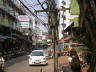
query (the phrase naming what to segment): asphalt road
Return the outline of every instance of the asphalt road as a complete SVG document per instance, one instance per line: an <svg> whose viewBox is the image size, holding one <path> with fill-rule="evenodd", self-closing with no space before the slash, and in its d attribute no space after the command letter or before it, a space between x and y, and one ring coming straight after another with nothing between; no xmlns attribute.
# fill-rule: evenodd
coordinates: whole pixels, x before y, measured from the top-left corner
<svg viewBox="0 0 96 72"><path fill-rule="evenodd" d="M28 56L21 56L23 57L16 58L6 62L6 72L41 72L42 69L42 72L53 72L54 71L53 67L54 69L53 65L54 67L53 62L53 60L52 59L48 60L48 65L46 66L29 66L28 63Z"/></svg>

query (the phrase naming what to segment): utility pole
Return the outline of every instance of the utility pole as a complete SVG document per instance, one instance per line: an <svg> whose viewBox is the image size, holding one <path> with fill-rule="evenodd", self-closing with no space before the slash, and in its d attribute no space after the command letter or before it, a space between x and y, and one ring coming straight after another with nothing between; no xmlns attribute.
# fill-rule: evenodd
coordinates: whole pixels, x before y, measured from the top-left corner
<svg viewBox="0 0 96 72"><path fill-rule="evenodd" d="M57 49L56 45L57 47L57 36L56 38L57 34L56 36L57 32L56 34L57 30L56 27L57 29L56 24L56 20L57 22L55 14L53 12L52 19L52 28L51 26L52 30L52 45L53 49L54 61L54 72L58 72L58 60Z"/></svg>
<svg viewBox="0 0 96 72"><path fill-rule="evenodd" d="M58 39L57 34L58 30L57 32L58 28L58 26L57 22L58 24L57 20L58 12L56 6L55 0L48 0L47 8L45 10L44 8L40 2L39 0L38 1L39 3L44 10L39 10L35 12L46 12L48 15L48 22L50 26L50 33L52 37L52 45L54 58L54 72L59 72L58 69L58 60L57 49L56 44L57 46L57 37Z"/></svg>
<svg viewBox="0 0 96 72"><path fill-rule="evenodd" d="M50 24L51 33L52 37L52 45L54 58L54 72L58 72L58 61L57 48L56 46L57 42L57 36L56 38L57 34L57 29L58 31L57 26L57 16L58 14L55 2L55 0L48 0L48 9L49 13L48 11L49 20L48 20Z"/></svg>

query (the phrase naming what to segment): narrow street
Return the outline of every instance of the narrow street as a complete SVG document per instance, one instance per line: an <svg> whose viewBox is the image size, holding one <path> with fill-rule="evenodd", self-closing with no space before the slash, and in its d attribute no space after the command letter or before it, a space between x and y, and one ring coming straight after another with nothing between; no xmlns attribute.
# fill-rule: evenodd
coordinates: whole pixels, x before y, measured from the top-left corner
<svg viewBox="0 0 96 72"><path fill-rule="evenodd" d="M6 62L6 72L40 72L42 68L42 72L53 72L54 70L53 63L53 59L49 59L48 62L48 66L29 66L28 63L28 56L23 56L15 59L9 60L11 61ZM66 56L62 56L61 58L60 56L58 62L59 60L59 66L63 66L64 72L71 72L71 70L69 64L67 60L67 57Z"/></svg>
<svg viewBox="0 0 96 72"><path fill-rule="evenodd" d="M50 60L48 60L48 66L29 66L28 63L28 56L23 56L15 59L11 59L13 60L7 62L6 65L6 71L9 72L40 72L41 68L42 70L42 72L53 72L53 63L52 59Z"/></svg>
<svg viewBox="0 0 96 72"><path fill-rule="evenodd" d="M96 72L96 0L0 0L0 72L4 71L5 69L5 72ZM33 64L41 64L39 65L31 66L29 66ZM43 64L45 65L40 65Z"/></svg>

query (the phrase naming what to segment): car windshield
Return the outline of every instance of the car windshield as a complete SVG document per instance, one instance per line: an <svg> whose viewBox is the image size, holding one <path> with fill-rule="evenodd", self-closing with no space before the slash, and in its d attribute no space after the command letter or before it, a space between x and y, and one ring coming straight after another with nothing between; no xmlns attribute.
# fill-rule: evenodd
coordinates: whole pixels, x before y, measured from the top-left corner
<svg viewBox="0 0 96 72"><path fill-rule="evenodd" d="M32 51L31 56L44 56L43 52L33 52Z"/></svg>

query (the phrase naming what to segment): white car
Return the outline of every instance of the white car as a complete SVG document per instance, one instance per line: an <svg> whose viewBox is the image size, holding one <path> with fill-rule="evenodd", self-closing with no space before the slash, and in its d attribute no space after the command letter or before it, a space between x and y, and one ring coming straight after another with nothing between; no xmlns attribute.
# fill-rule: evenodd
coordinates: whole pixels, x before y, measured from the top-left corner
<svg viewBox="0 0 96 72"><path fill-rule="evenodd" d="M47 65L47 62L46 57L43 50L33 50L29 56L29 65Z"/></svg>

